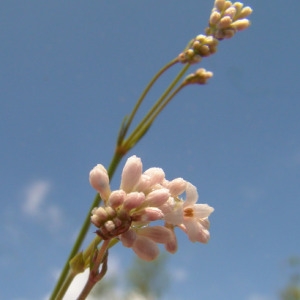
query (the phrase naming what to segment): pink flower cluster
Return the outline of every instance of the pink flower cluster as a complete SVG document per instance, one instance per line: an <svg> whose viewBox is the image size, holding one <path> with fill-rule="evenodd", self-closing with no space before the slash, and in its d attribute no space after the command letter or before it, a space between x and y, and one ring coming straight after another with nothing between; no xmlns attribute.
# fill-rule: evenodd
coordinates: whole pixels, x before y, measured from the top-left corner
<svg viewBox="0 0 300 300"><path fill-rule="evenodd" d="M177 178L171 181L166 180L164 171L160 168L151 168L143 172L141 159L135 156L131 156L127 161L123 169L120 188L119 190L111 191L109 183L109 178L106 170L102 165L98 165L93 168L90 173L90 183L99 193L105 205L92 210L91 222L99 229L95 232L103 239L119 238L124 246L132 248L135 253L143 260L151 261L157 257L159 253L158 243L164 244L166 250L173 254L177 249L177 242L174 230L175 226L181 228L188 236L192 242L199 242L206 243L209 239L209 222L208 218L214 209L206 204L196 204L198 197L197 189L190 183L181 178ZM165 225L160 225L150 226L150 223L159 220L163 220ZM179 197L184 192L187 198L184 200Z"/></svg>

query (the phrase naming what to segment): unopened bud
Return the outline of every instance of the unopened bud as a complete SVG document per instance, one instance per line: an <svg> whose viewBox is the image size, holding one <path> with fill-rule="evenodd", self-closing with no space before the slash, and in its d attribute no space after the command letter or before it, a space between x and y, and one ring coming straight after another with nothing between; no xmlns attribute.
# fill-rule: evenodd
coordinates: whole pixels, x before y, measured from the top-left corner
<svg viewBox="0 0 300 300"><path fill-rule="evenodd" d="M236 21L232 23L231 23L230 27L238 31L240 31L245 29L249 27L250 25L250 21L247 19L241 19Z"/></svg>
<svg viewBox="0 0 300 300"><path fill-rule="evenodd" d="M99 164L93 168L90 172L89 177L90 183L94 189L98 191L100 195L103 200L107 201L111 191L110 190L108 173L107 172L103 165Z"/></svg>
<svg viewBox="0 0 300 300"><path fill-rule="evenodd" d="M127 193L132 191L134 187L138 182L141 176L142 172L142 164L141 159L134 155L127 159L126 163L123 169L122 176L121 184L120 188L127 192Z"/></svg>

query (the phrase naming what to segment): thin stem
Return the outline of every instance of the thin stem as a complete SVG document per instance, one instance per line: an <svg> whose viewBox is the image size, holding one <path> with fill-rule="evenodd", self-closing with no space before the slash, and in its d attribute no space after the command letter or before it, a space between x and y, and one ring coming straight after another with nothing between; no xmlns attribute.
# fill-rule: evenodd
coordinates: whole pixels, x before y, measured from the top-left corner
<svg viewBox="0 0 300 300"><path fill-rule="evenodd" d="M171 67L177 63L178 63L178 58L175 58L164 66L163 68L158 71L147 85L140 97L137 101L126 123L126 127L123 132L123 138L124 138L127 132L138 109L149 91L160 76Z"/></svg>
<svg viewBox="0 0 300 300"><path fill-rule="evenodd" d="M108 254L107 250L108 250L110 244L110 240L105 240L102 245L96 257L95 261L94 261L90 270L89 277L87 281L85 286L79 296L77 300L82 300L86 299L86 298L96 283L100 281L103 277L105 274L107 270L107 258ZM102 263L102 267L100 273L99 271L99 267Z"/></svg>
<svg viewBox="0 0 300 300"><path fill-rule="evenodd" d="M77 274L73 272L70 272L67 277L58 293L56 297L58 299L63 299L63 297L65 294L69 286Z"/></svg>
<svg viewBox="0 0 300 300"><path fill-rule="evenodd" d="M169 97L165 99L165 100L159 107L155 112L153 112L152 116L148 118L148 119L142 126L140 131L141 133L145 131L144 130L150 126L159 114L174 97L181 91L184 86L187 86L184 84L182 84L176 88ZM138 133L135 138L137 141L140 137L140 135Z"/></svg>
<svg viewBox="0 0 300 300"><path fill-rule="evenodd" d="M191 65L187 64L186 64L178 74L172 82L153 106L146 115L136 127L131 134L125 141L123 145L124 148L130 148L136 143L137 143L143 132L146 127L144 126L151 117L161 105L165 99L171 91L176 85ZM160 113L161 109L159 109Z"/></svg>
<svg viewBox="0 0 300 300"><path fill-rule="evenodd" d="M64 283L65 280L68 275L70 267L69 265L69 261L77 254L82 244L88 230L91 224L90 221L90 213L93 208L99 206L99 204L101 200L100 195L97 193L89 209L82 226L75 242L68 257L55 287L50 297L50 300L58 299L60 299L56 296ZM108 169L108 174L110 178L112 177L115 171L118 164L122 158L125 154L116 151Z"/></svg>

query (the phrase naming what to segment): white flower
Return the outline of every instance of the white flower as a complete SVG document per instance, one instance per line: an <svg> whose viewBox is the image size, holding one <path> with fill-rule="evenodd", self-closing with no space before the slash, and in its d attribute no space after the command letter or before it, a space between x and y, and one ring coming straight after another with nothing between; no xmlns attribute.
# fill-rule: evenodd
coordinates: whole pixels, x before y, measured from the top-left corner
<svg viewBox="0 0 300 300"><path fill-rule="evenodd" d="M186 192L186 200L183 204L183 223L180 227L186 232L189 238L192 242L196 242L196 241L204 243L208 242L210 236L208 231L209 227L209 223L208 219L209 215L215 210L207 204L196 204L198 197L197 188L188 182Z"/></svg>
<svg viewBox="0 0 300 300"><path fill-rule="evenodd" d="M193 242L199 241L197 242L207 243L209 239L210 235L208 230L209 226L208 216L215 210L207 204L196 204L198 197L197 188L188 182L186 188L186 200L182 202L178 202L174 201L174 208L172 212L166 214L165 219L166 222L177 226L187 233L189 239Z"/></svg>

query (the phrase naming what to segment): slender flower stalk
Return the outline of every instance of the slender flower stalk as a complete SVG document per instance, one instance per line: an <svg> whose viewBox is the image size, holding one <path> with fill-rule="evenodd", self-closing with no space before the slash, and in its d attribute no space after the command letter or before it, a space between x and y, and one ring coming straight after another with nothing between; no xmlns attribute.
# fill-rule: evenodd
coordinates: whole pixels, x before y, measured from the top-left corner
<svg viewBox="0 0 300 300"><path fill-rule="evenodd" d="M174 92L168 97L170 93L174 88L179 81L183 76L190 66L188 64L182 68L182 69L176 77L162 95L148 112L142 120L128 138L124 142L124 148L132 148L143 136L150 127L156 118L159 114L174 97L178 93L181 88L178 89Z"/></svg>
<svg viewBox="0 0 300 300"><path fill-rule="evenodd" d="M155 83L163 73L164 73L170 68L179 62L178 61L177 57L167 64L160 70L158 71L150 81L146 87L137 101L129 117L124 120L120 131L118 141L118 145L124 139L131 124L138 110L146 96Z"/></svg>

